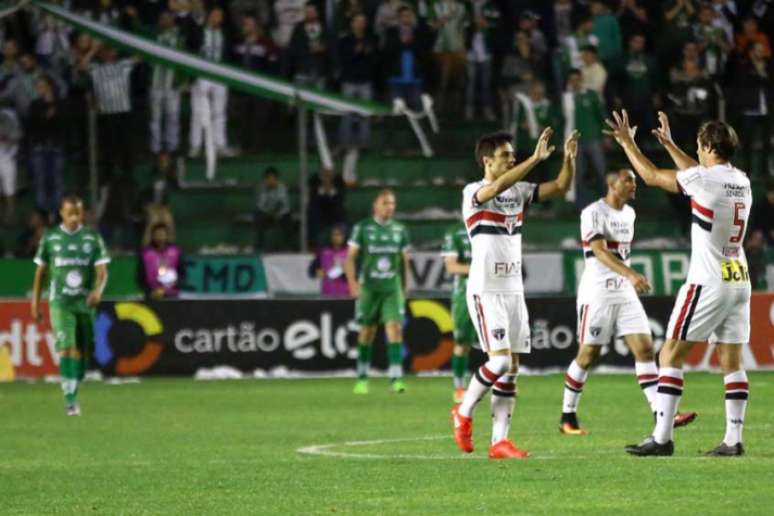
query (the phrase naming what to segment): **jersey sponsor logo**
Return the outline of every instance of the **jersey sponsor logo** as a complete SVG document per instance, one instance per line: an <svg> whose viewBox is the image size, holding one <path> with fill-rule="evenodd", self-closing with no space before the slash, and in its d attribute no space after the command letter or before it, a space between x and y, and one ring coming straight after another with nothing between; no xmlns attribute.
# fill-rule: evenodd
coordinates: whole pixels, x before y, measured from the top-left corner
<svg viewBox="0 0 774 516"><path fill-rule="evenodd" d="M500 277L514 277L519 276L520 272L520 262L494 262L494 275Z"/></svg>
<svg viewBox="0 0 774 516"><path fill-rule="evenodd" d="M397 253L401 250L397 246L387 245L368 245L368 252L373 254L388 253Z"/></svg>
<svg viewBox="0 0 774 516"><path fill-rule="evenodd" d="M737 197L741 198L746 196L750 190L750 188L746 186L736 184L724 183L723 186L725 193L726 197Z"/></svg>
<svg viewBox="0 0 774 516"><path fill-rule="evenodd" d="M624 286L627 279L620 277L618 278L611 278L607 279L605 285L607 290L621 290Z"/></svg>
<svg viewBox="0 0 774 516"><path fill-rule="evenodd" d="M76 270L68 272L65 278L65 282L67 286L73 289L77 289L81 286L83 282L83 278L80 272Z"/></svg>
<svg viewBox="0 0 774 516"><path fill-rule="evenodd" d="M750 280L749 271L746 264L738 260L721 261L721 276L723 281L733 283L749 282Z"/></svg>
<svg viewBox="0 0 774 516"><path fill-rule="evenodd" d="M81 266L89 266L91 263L89 259L81 258L70 258L56 257L54 260L54 265L58 267Z"/></svg>
<svg viewBox="0 0 774 516"><path fill-rule="evenodd" d="M521 204L521 200L519 196L513 195L505 195L501 194L494 198L495 204L496 206L509 207L509 208L518 206Z"/></svg>

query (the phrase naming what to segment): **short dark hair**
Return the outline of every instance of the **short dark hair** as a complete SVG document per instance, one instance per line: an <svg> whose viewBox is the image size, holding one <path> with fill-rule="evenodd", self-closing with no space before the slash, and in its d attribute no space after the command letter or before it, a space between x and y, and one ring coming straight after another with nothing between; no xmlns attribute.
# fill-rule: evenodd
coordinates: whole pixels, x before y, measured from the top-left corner
<svg viewBox="0 0 774 516"><path fill-rule="evenodd" d="M715 120L703 123L698 131L698 139L700 144L715 152L718 157L725 160L730 160L739 145L738 137L734 129L729 125L721 121Z"/></svg>
<svg viewBox="0 0 774 516"><path fill-rule="evenodd" d="M271 176L275 177L275 178L279 177L279 172L276 167L270 166L265 169L263 173L263 177L265 178Z"/></svg>
<svg viewBox="0 0 774 516"><path fill-rule="evenodd" d="M494 132L480 137L476 145L475 152L475 158L480 167L484 167L483 157L493 157L496 149L501 146L507 143L512 143L512 136L506 132Z"/></svg>
<svg viewBox="0 0 774 516"><path fill-rule="evenodd" d="M584 45L581 49L581 51L587 51L592 53L596 55L598 52L598 51L595 45L590 44L588 45Z"/></svg>
<svg viewBox="0 0 774 516"><path fill-rule="evenodd" d="M64 206L65 204L70 203L75 205L81 203L79 204L83 204L83 201L81 197L77 195L73 194L68 194L63 197L60 206Z"/></svg>

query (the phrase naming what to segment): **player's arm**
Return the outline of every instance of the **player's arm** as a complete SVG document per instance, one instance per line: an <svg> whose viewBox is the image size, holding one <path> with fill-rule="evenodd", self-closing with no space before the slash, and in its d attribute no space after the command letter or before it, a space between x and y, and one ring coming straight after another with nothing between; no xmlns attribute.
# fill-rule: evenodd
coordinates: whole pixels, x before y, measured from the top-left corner
<svg viewBox="0 0 774 516"><path fill-rule="evenodd" d="M638 293L646 293L652 289L645 277L626 265L609 250L604 239L598 238L590 242L590 246L595 257L604 265L616 273L628 279L632 284Z"/></svg>
<svg viewBox="0 0 774 516"><path fill-rule="evenodd" d="M347 255L344 266L345 273L349 287L350 293L352 297L358 297L360 292L360 286L357 280L356 271L356 262L360 247L350 242Z"/></svg>
<svg viewBox="0 0 774 516"><path fill-rule="evenodd" d="M648 186L655 186L672 193L679 193L679 189L676 177L678 171L657 168L642 152L635 142L634 137L637 128L629 126L628 113L624 110L620 113L613 111L614 121L606 120L607 125L612 129L604 131L608 135L612 136L623 149L633 168Z"/></svg>
<svg viewBox="0 0 774 516"><path fill-rule="evenodd" d="M534 151L531 156L521 163L511 168L490 184L482 186L474 195L474 202L479 205L487 202L502 192L506 190L525 177L537 164L546 159L553 153L554 147L549 145L553 130L549 127L542 132L539 138Z"/></svg>
<svg viewBox="0 0 774 516"><path fill-rule="evenodd" d="M558 176L553 180L542 183L538 186L537 199L544 200L564 195L571 187L576 168L576 163L578 140L580 135L578 131L573 131L566 140L564 146L564 159Z"/></svg>
<svg viewBox="0 0 774 516"><path fill-rule="evenodd" d="M87 303L89 306L96 307L101 300L108 280L107 263L102 263L95 265L95 269L96 275L94 287L87 298Z"/></svg>
<svg viewBox="0 0 774 516"><path fill-rule="evenodd" d="M470 268L469 264L460 263L456 255L448 255L444 256L444 263L447 274L453 275L468 276Z"/></svg>
<svg viewBox="0 0 774 516"><path fill-rule="evenodd" d="M663 111L659 111L658 116L660 125L659 128L652 130L652 133L669 154L671 158L679 170L683 170L689 168L697 166L698 162L692 158L676 145L672 137L668 117Z"/></svg>
<svg viewBox="0 0 774 516"><path fill-rule="evenodd" d="M409 272L410 254L407 250L403 250L402 253L401 267L402 269L402 288L405 299L407 296L408 288Z"/></svg>
<svg viewBox="0 0 774 516"><path fill-rule="evenodd" d="M32 293L31 312L32 318L36 321L40 320L41 316L40 307L40 299L43 281L46 271L46 264L38 264L35 272L32 289Z"/></svg>

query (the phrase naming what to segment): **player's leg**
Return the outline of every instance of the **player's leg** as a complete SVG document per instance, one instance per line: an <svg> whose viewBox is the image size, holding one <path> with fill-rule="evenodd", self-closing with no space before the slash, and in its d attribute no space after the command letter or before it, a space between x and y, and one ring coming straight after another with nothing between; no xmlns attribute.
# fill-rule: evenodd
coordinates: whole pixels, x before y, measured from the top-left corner
<svg viewBox="0 0 774 516"><path fill-rule="evenodd" d="M212 89L213 103L212 113L213 115L213 126L215 138L215 144L218 149L223 151L227 146L226 121L227 113L228 89L225 85L219 84L214 84Z"/></svg>
<svg viewBox="0 0 774 516"><path fill-rule="evenodd" d="M454 337L455 343L451 363L453 375L454 397L454 403L461 403L464 396L466 382L465 378L469 363L469 354L471 346L476 338L475 328L470 318L465 299L454 299L452 305L452 312L454 327Z"/></svg>
<svg viewBox="0 0 774 516"><path fill-rule="evenodd" d="M76 314L76 338L77 346L81 355L78 364L78 381L83 382L85 374L88 369L94 346L94 329L96 310L90 309L86 311Z"/></svg>
<svg viewBox="0 0 774 516"><path fill-rule="evenodd" d="M361 289L360 295L356 301L355 308L355 318L360 327L358 338L358 349L357 370L358 380L353 390L357 394L368 394L368 376L370 365L372 349L372 344L376 333L378 320L378 301L373 293L366 289Z"/></svg>
<svg viewBox="0 0 774 516"><path fill-rule="evenodd" d="M162 107L164 99L164 92L160 89L151 89L150 96L151 111L150 122L150 149L152 153L157 154L162 150L162 115L163 111Z"/></svg>
<svg viewBox="0 0 774 516"><path fill-rule="evenodd" d="M171 89L166 92L165 113L165 122L166 126L165 130L166 150L170 152L176 152L179 146L180 132L180 112L181 94L179 90Z"/></svg>
<svg viewBox="0 0 774 516"><path fill-rule="evenodd" d="M520 449L510 440L509 435L512 416L515 406L517 390L516 383L519 361L519 353L529 353L531 347L528 314L523 295L514 295L506 297L506 305L507 311L510 316L510 323L506 327L506 339L510 346L511 356L511 365L508 371L497 380L492 388L491 407L493 427L489 457L498 459L505 458L523 458L529 456L528 452Z"/></svg>
<svg viewBox="0 0 774 516"><path fill-rule="evenodd" d="M403 392L407 389L403 379L403 344L402 325L405 314L405 302L401 290L397 290L383 296L381 304L381 320L384 325L387 344L388 366L389 364L388 374L390 378L392 388L394 392Z"/></svg>
<svg viewBox="0 0 774 516"><path fill-rule="evenodd" d="M460 449L468 453L473 451L472 438L472 417L475 407L483 397L492 387L497 380L511 369L512 361L509 342L505 338L506 317L505 310L501 296L494 294L475 294L469 293L467 297L467 304L471 317L474 321L478 338L482 348L488 354L488 360L473 375L467 388L461 404L456 406L452 409L455 431L455 439Z"/></svg>
<svg viewBox="0 0 774 516"><path fill-rule="evenodd" d="M750 292L746 290L734 290L728 295L741 298L735 303L726 319L715 332L718 341L716 348L724 378L725 390L726 429L723 441L719 446L706 454L712 456L736 456L745 454L742 444L742 432L747 403L749 395L749 383L742 361L742 343L750 341Z"/></svg>
<svg viewBox="0 0 774 516"><path fill-rule="evenodd" d="M598 302L578 303L577 310L578 319L577 334L579 349L575 359L568 367L565 378L562 408L562 415L560 421L560 432L569 435L583 435L587 433L580 425L577 418L577 411L585 384L588 378L590 368L596 361L601 353L601 347L609 342L612 335L614 317L617 306Z"/></svg>
<svg viewBox="0 0 774 516"><path fill-rule="evenodd" d="M49 310L51 326L55 336L57 349L59 356L59 362L61 386L68 415L80 415L80 409L77 402L77 394L79 381L78 376L79 364L81 356L77 347L76 330L76 316L72 311L51 303Z"/></svg>
<svg viewBox="0 0 774 516"><path fill-rule="evenodd" d="M190 97L191 109L190 124L189 147L189 155L193 157L197 156L201 150L202 140L202 134L204 122L206 95L202 79L196 79L191 89Z"/></svg>

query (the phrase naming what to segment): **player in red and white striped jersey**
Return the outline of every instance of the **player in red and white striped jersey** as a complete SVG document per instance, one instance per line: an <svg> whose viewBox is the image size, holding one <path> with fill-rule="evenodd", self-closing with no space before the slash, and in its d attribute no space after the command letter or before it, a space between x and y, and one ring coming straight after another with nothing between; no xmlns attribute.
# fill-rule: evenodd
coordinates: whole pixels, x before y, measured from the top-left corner
<svg viewBox="0 0 774 516"><path fill-rule="evenodd" d="M667 339L660 353L660 366L657 399L657 423L652 435L638 445L627 446L627 452L636 455L673 455L672 422L682 395L684 358L694 344L706 341L715 343L724 378L726 393L726 432L721 444L706 454L712 456L743 455L742 428L749 390L748 380L742 364L742 346L749 342L751 288L743 241L752 204L750 181L745 174L731 165L730 160L738 145L738 139L732 127L720 121L705 122L700 128L697 135L698 163L678 148L672 140L667 115L659 112L660 126L653 133L669 153L679 170L660 170L641 153L634 140L636 129L630 126L627 113L613 113L614 121L609 121L610 133L622 147L634 168L647 184L690 197L692 206L691 257L687 281L678 294L667 332Z"/></svg>
<svg viewBox="0 0 774 516"><path fill-rule="evenodd" d="M515 402L518 353L530 353L530 335L527 311L523 293L521 253L521 232L525 208L530 204L564 194L569 189L574 175L578 133L574 131L565 142L563 164L557 179L539 184L519 182L536 165L550 156L554 148L548 145L553 131L548 127L541 135L532 156L515 167L511 137L506 132L483 136L476 145L476 158L484 172L484 179L464 187L462 210L471 244L472 254L467 290L468 309L476 327L480 345L488 355L488 360L475 374L471 380L461 404L452 410L457 445L465 452L472 452L472 416L475 405L492 388L492 444L489 451L489 458L525 458L529 453L517 448L508 437L511 415Z"/></svg>
<svg viewBox="0 0 774 516"><path fill-rule="evenodd" d="M560 431L567 435L583 435L587 433L578 423L577 410L583 388L589 375L589 368L600 358L602 347L610 343L611 338L622 337L634 355L637 379L654 415L658 375L653 348L649 321L638 295L651 289L646 278L631 268L630 259L631 246L634 238L635 211L627 202L634 199L636 192L636 175L628 168L607 174L608 191L605 197L587 206L581 213L581 235L585 266L578 289L577 303L579 352L566 372ZM676 426L687 424L695 418L695 413L679 414L674 421Z"/></svg>

